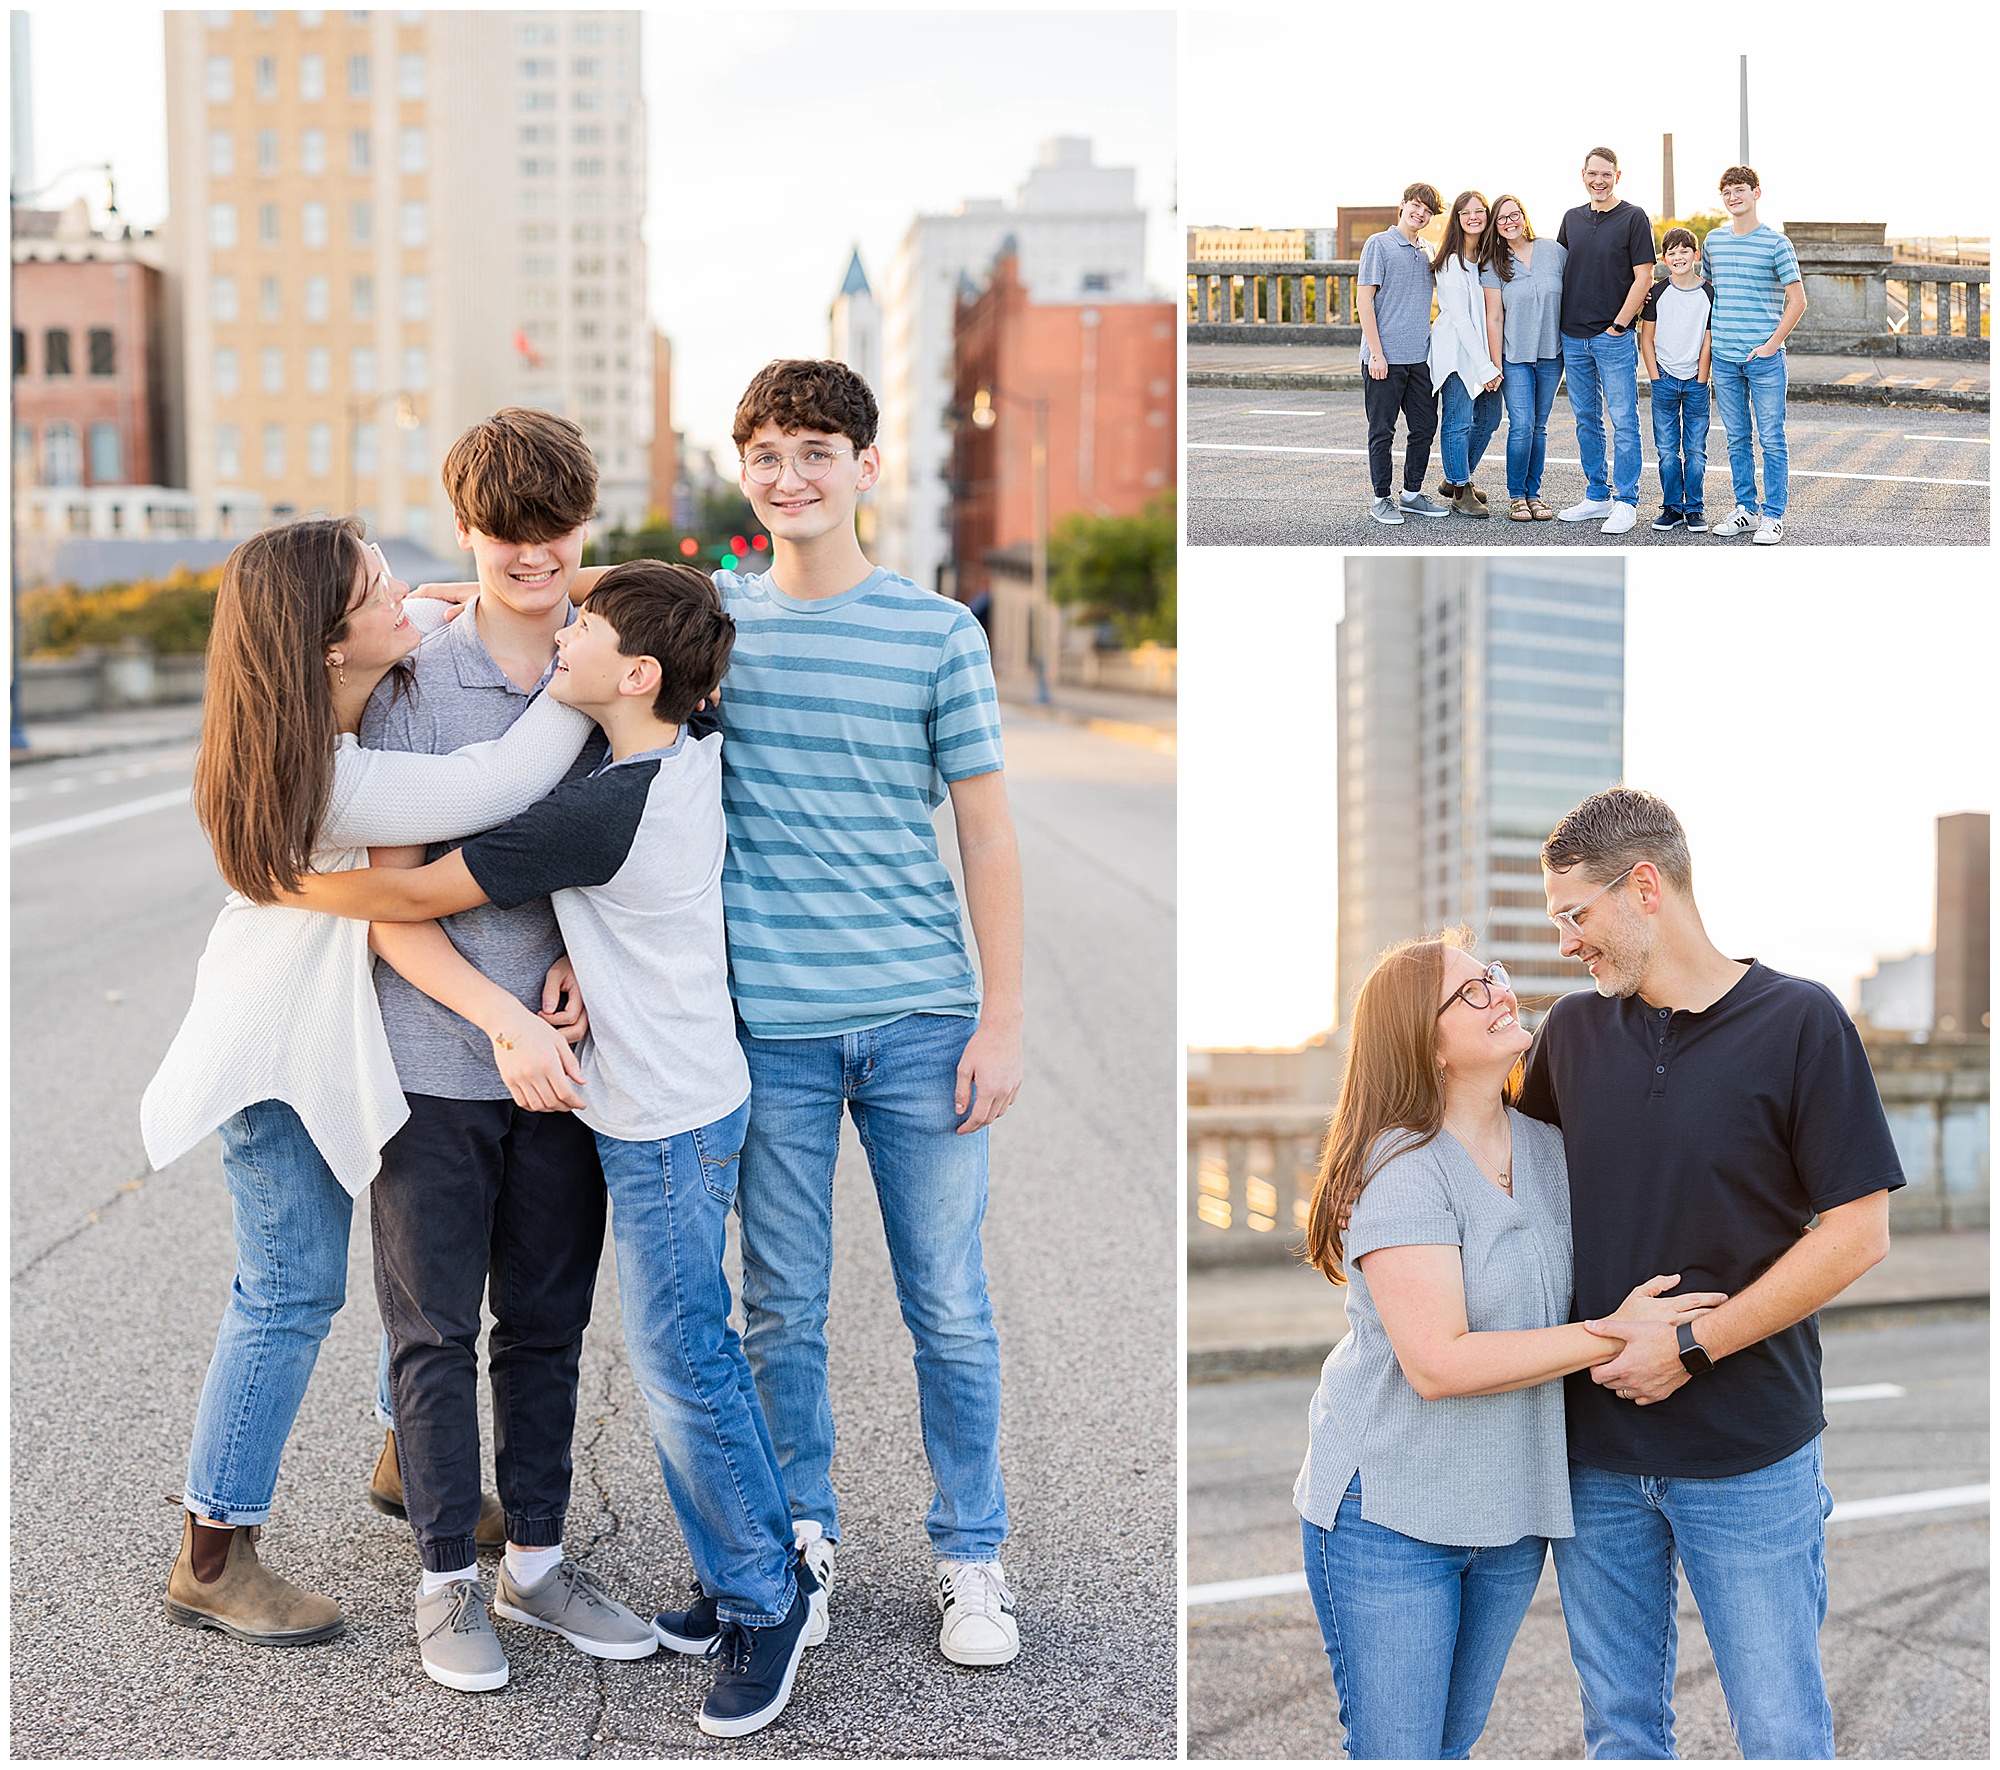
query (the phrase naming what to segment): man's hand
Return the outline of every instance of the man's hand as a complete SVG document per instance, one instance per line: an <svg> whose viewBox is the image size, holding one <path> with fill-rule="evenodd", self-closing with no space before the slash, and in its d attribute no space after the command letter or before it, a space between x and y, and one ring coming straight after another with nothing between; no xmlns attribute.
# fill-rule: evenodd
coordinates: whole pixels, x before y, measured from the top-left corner
<svg viewBox="0 0 2000 1770"><path fill-rule="evenodd" d="M515 1002L515 1013L502 1015L496 1025L487 1028L498 1070L516 1104L528 1110L547 1112L573 1110L586 1104L577 1090L585 1078L575 1055L561 1033Z"/></svg>
<svg viewBox="0 0 2000 1770"><path fill-rule="evenodd" d="M1367 368L1367 372L1370 378L1380 381L1387 379L1389 365L1379 354L1371 355Z"/></svg>
<svg viewBox="0 0 2000 1770"><path fill-rule="evenodd" d="M1591 1369L1592 1380L1643 1406L1663 1400L1691 1379L1680 1361L1676 1327L1664 1322L1627 1319L1609 1319L1582 1323L1589 1332L1625 1341L1624 1350L1612 1360Z"/></svg>
<svg viewBox="0 0 2000 1770"><path fill-rule="evenodd" d="M581 1043L588 1033L588 1016L575 973L568 956L564 953L551 967L546 977L539 1017L561 1033L566 1042L573 1046Z"/></svg>
<svg viewBox="0 0 2000 1770"><path fill-rule="evenodd" d="M957 1132L962 1136L991 1124L1015 1103L1024 1078L1021 1034L1018 1027L1008 1031L983 1018L965 1047L957 1069L954 1110L965 1117Z"/></svg>
<svg viewBox="0 0 2000 1770"><path fill-rule="evenodd" d="M1752 358L1763 359L1771 357L1784 347L1781 342L1773 340L1768 340L1753 349L1749 354Z"/></svg>

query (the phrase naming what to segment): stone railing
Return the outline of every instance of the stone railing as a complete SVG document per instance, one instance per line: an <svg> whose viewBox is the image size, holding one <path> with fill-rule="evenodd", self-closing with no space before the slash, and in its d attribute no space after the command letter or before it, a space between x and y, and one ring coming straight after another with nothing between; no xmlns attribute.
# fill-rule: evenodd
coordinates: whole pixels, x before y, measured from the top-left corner
<svg viewBox="0 0 2000 1770"><path fill-rule="evenodd" d="M1187 339L1191 343L1225 342L1359 344L1361 336L1355 291L1359 260L1338 261L1198 262L1188 263Z"/></svg>
<svg viewBox="0 0 2000 1770"><path fill-rule="evenodd" d="M1188 1247L1189 1267L1241 1264L1291 1259L1300 1248L1330 1106L1269 1105L1265 1106L1193 1106L1187 1111Z"/></svg>
<svg viewBox="0 0 2000 1770"><path fill-rule="evenodd" d="M1889 290L1889 325L1902 342L1905 354L1923 354L1908 348L1912 343L1942 346L1977 346L1976 354L1984 354L1988 340L1984 339L1986 290L1990 275L1988 267L1894 262L1883 275ZM1895 309L1899 301L1904 314L1899 324Z"/></svg>
<svg viewBox="0 0 2000 1770"><path fill-rule="evenodd" d="M111 650L86 649L69 658L22 658L18 667L19 712L23 720L61 719L127 707L195 703L203 699L205 675L204 655L155 654L139 642Z"/></svg>
<svg viewBox="0 0 2000 1770"><path fill-rule="evenodd" d="M1921 1043L1890 1042L1877 1036L1866 1040L1868 1055L1908 1184L1891 1195L1891 1228L1913 1231L1986 1228L1990 1220L1990 1041L1985 1038Z"/></svg>

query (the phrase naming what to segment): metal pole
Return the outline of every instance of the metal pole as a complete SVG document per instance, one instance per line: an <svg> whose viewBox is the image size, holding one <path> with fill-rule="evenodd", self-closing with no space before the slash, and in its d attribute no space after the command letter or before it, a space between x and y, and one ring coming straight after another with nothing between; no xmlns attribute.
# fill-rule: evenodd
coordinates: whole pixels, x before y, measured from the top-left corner
<svg viewBox="0 0 2000 1770"><path fill-rule="evenodd" d="M1034 420L1033 466L1034 530L1032 559L1033 619L1039 631L1039 642L1035 647L1038 705L1051 704L1049 654L1052 623L1048 581L1048 401L1039 395L1033 400Z"/></svg>
<svg viewBox="0 0 2000 1770"><path fill-rule="evenodd" d="M1673 146L1673 135L1666 132L1663 136L1663 171L1662 204L1663 214L1670 218L1676 217L1678 213L1675 203Z"/></svg>
<svg viewBox="0 0 2000 1770"><path fill-rule="evenodd" d="M1749 165L1750 159L1747 54L1739 56L1739 104L1740 116L1739 139L1739 165Z"/></svg>

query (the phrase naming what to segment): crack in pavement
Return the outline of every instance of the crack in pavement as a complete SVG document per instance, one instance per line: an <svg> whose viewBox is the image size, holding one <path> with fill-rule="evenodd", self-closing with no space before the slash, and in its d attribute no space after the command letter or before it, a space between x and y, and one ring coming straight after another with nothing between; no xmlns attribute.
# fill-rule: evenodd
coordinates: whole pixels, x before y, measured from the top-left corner
<svg viewBox="0 0 2000 1770"><path fill-rule="evenodd" d="M582 1466L598 1497L602 1514L609 1519L609 1528L597 1529L578 1558L586 1563L600 1546L615 1541L622 1529L622 1518L612 1502L609 1484L602 1473L596 1453L605 1438L607 1426L622 1411L612 1394L616 1362L607 1360L604 1370L601 1396L602 1410L596 1416L591 1437L575 1451L575 1461ZM582 1749L576 1754L579 1759L594 1758L598 1746L611 1743L607 1731L609 1699L608 1662L593 1659L596 1705Z"/></svg>
<svg viewBox="0 0 2000 1770"><path fill-rule="evenodd" d="M125 1182L102 1204L90 1210L76 1226L42 1248L23 1264L10 1272L10 1283L18 1281L47 1260L50 1256L79 1238L90 1228L99 1224L105 1212L144 1188L153 1175L153 1170L147 1169L134 1178Z"/></svg>

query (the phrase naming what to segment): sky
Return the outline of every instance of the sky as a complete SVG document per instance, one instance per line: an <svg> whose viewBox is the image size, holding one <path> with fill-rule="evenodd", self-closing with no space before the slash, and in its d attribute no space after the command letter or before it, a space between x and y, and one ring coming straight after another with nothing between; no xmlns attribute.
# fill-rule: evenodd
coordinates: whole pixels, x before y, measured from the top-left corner
<svg viewBox="0 0 2000 1770"><path fill-rule="evenodd" d="M1824 982L1849 1006L1875 959L1927 947L1932 937L1937 815L1991 808L1991 566L1984 553L1789 550L1776 557L1712 544L1691 558L1654 550L1627 556L1626 781L1664 796L1688 830L1698 899L1710 937L1726 952ZM1335 1005L1334 632L1342 597L1341 555L1188 549L1182 566L1179 790L1181 1035L1190 1046L1294 1045L1329 1026Z"/></svg>
<svg viewBox="0 0 2000 1770"><path fill-rule="evenodd" d="M1738 55L1749 56L1750 161L1763 183L1763 220L1884 221L1891 235L1989 233L1991 44L1984 7L1963 9L1945 31L1903 27L1893 10L1683 1L1669 8L1543 7L1474 12L1429 4L1390 24L1374 43L1346 10L1289 17L1284 26L1285 66L1324 71L1288 98L1276 91L1269 34L1243 30L1240 14L1187 14L1183 50L1190 74L1182 133L1181 218L1188 226L1333 226L1337 207L1391 203L1416 178L1436 183L1448 203L1463 188L1520 198L1538 232L1554 235L1566 208L1585 201L1579 172L1588 147L1610 145L1624 169L1618 195L1660 214L1662 133L1674 134L1677 209L1716 209L1719 172L1738 161Z"/></svg>
<svg viewBox="0 0 2000 1770"><path fill-rule="evenodd" d="M825 353L828 311L856 244L876 286L912 218L978 195L1012 198L1048 136L1092 136L1098 164L1136 168L1138 201L1148 210L1148 278L1165 295L1177 285L1182 246L1173 216L1174 22L1159 11L1038 12L649 9L644 13L642 75L648 107L650 169L646 223L652 315L675 345L676 426L729 457L728 429L736 398L754 370L776 355ZM121 209L140 225L160 221L167 207L161 15L157 11L66 9L31 13L37 173L43 179L76 162L113 160ZM50 194L51 203L103 187L84 178Z"/></svg>

